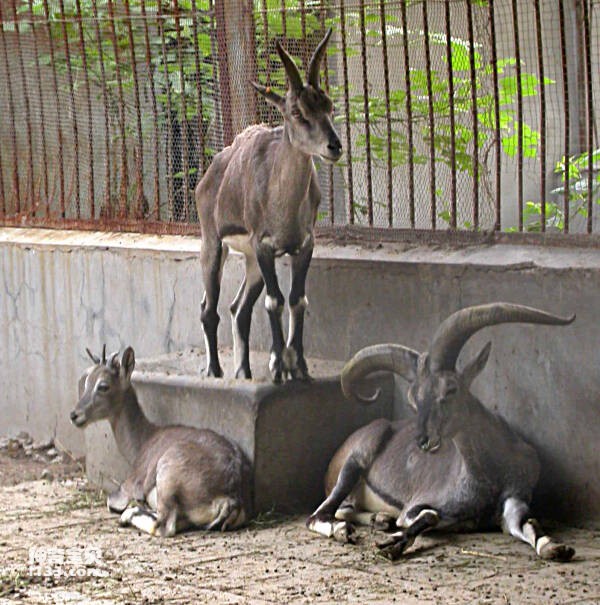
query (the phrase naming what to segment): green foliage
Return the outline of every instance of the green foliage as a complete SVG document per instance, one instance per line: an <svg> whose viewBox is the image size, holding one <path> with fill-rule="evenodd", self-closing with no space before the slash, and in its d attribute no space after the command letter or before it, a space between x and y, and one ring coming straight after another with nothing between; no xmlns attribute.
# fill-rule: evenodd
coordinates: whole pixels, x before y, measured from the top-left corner
<svg viewBox="0 0 600 605"><path fill-rule="evenodd" d="M578 216L587 218L590 192L588 179L590 160L589 151L569 157L568 167L565 155L557 163L554 170L555 174L560 175L560 179L563 185L552 190L552 194L556 196L557 202L549 201L544 202L546 231L563 231L565 224L565 211L564 198L566 183L569 185L568 204L569 221ZM527 232L538 232L542 230L542 202L527 201L523 214L523 221ZM600 149L595 149L591 157L593 174L591 195L593 203L600 205L600 172L597 167L600 159Z"/></svg>
<svg viewBox="0 0 600 605"><path fill-rule="evenodd" d="M119 77L124 94L131 94L134 88L134 68L142 72L137 76L143 86L148 68L152 70L158 102L165 107L168 96L173 110L178 119L185 118L180 114L185 103L187 120L194 118L197 110L197 80L202 84L205 117L209 118L213 111L213 69L211 57L210 24L208 14L210 0L196 0L196 8L200 16L195 37L191 18L192 0L179 0L179 36L176 18L169 2L161 4L163 16L158 17L158 0L147 0L144 5L147 18L150 55L150 65L147 65L145 32L141 0L117 3L106 0L63 0L64 15L58 2L48 3L48 13L43 0L21 0L17 13L31 14L36 19L20 21L18 27L22 33L33 28L49 31L55 48L54 67L59 75L65 75L69 67L64 41L65 35L70 49L70 67L75 75L74 86L76 91L84 85L84 69L91 84L99 88L105 85L113 114L118 114ZM38 58L41 65L51 65L51 55L45 44ZM131 55L130 34L132 39L136 61L134 65ZM126 6L131 14L131 21L122 17ZM15 23L4 23L5 29L15 28ZM196 64L196 47L199 53L199 73ZM84 48L79 42L83 34ZM165 112L160 112L161 119L165 119ZM180 66L178 58L180 53L182 61ZM115 16L114 20L110 18L111 11Z"/></svg>

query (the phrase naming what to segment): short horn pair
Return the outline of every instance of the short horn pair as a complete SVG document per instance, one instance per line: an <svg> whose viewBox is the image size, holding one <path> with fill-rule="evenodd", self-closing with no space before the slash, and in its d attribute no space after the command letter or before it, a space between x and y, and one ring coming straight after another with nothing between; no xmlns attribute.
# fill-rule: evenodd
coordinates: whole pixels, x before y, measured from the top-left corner
<svg viewBox="0 0 600 605"><path fill-rule="evenodd" d="M307 71L307 83L317 90L320 86L320 66L327 44L332 32L330 27L327 32L315 50L309 63ZM301 75L293 59L281 45L277 40L276 47L279 55L283 63L292 89L298 93L304 86Z"/></svg>

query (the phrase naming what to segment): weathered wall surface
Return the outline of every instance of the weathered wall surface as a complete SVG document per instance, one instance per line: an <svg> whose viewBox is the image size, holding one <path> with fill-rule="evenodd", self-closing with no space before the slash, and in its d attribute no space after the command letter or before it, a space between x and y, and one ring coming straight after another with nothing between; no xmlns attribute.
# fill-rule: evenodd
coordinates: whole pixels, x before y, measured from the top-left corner
<svg viewBox="0 0 600 605"><path fill-rule="evenodd" d="M500 300L529 304L562 314L578 313L576 322L568 327L514 325L493 327L476 335L462 353L465 360L489 339L494 341L489 365L473 386L478 395L519 429L537 447L545 465L536 503L549 514L600 522L600 457L596 451L600 432L600 321L600 251L501 246L454 249L386 246L371 250L348 247L319 246L309 275L308 292L310 303L306 325L306 349L312 356L346 360L359 346L392 340L423 350L436 327L449 313L467 305ZM0 229L0 435L26 429L36 437L56 435L61 443L79 453L83 448L83 434L71 427L67 417L77 397L77 378L87 365L84 347L98 351L104 341L110 351L132 344L139 358L203 345L198 313L202 292L197 239L74 233ZM227 309L241 278L241 258L232 256L227 262L222 299L221 343L231 343ZM253 347L264 350L269 347L269 329L261 304L256 309L252 335ZM398 404L396 414L405 413Z"/></svg>

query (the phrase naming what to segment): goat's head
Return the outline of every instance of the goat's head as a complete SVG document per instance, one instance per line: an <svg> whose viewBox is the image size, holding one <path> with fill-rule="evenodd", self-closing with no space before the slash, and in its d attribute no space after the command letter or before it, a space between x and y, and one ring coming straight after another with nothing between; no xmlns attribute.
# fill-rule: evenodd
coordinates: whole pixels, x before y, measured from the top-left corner
<svg viewBox="0 0 600 605"><path fill-rule="evenodd" d="M491 343L487 343L475 358L461 370L456 369L456 362L465 343L474 333L485 327L501 323L518 322L558 325L570 324L576 317L563 318L530 307L506 303L495 303L465 308L456 312L449 317L438 327L429 350L421 354L404 346L393 344L374 345L358 352L346 365L341 376L343 393L348 397L367 403L374 401L379 395L379 389L373 396L367 397L356 392L357 382L375 372L392 371L409 382L408 400L417 413L417 443L423 451L434 452L439 448L443 438L451 438L461 427L461 410L471 399L470 386L474 379L484 368L489 356Z"/></svg>
<svg viewBox="0 0 600 605"><path fill-rule="evenodd" d="M332 30L330 28L314 52L307 71L307 80L305 84L293 59L277 41L276 45L278 53L284 65L289 82L288 90L285 96L281 96L268 87L252 82L253 87L282 113L286 126L286 131L293 146L306 154L315 155L327 162L336 162L342 156L342 145L332 123L333 107L331 99L320 87L320 66Z"/></svg>
<svg viewBox="0 0 600 605"><path fill-rule="evenodd" d="M83 378L83 393L75 408L70 415L72 423L79 428L83 428L88 424L103 419L108 419L118 414L123 402L123 395L131 385L131 376L135 363L135 357L133 349L129 347L125 350L119 362L118 353L113 353L107 360L106 355L106 348L104 345L101 358L94 355L86 348L88 354L94 363L87 371Z"/></svg>

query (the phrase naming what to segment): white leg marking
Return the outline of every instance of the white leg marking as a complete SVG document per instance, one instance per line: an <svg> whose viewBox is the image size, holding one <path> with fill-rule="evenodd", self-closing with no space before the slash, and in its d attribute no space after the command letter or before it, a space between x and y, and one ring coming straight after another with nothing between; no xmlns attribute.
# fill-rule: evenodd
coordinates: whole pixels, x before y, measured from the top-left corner
<svg viewBox="0 0 600 605"><path fill-rule="evenodd" d="M503 513L503 518L505 529L510 534L535 548L536 542L536 534L535 529L530 523L525 523L521 526L522 517L525 505L523 502L515 498L509 498L504 502Z"/></svg>
<svg viewBox="0 0 600 605"><path fill-rule="evenodd" d="M288 340L287 345L289 347L293 338L295 334L297 321L298 316L303 314L308 305L308 300L306 296L301 297L296 305L290 307L289 318L289 323Z"/></svg>
<svg viewBox="0 0 600 605"><path fill-rule="evenodd" d="M540 555L542 550L546 545L552 541L550 537L546 536L541 536L537 541L535 548L537 554Z"/></svg>
<svg viewBox="0 0 600 605"><path fill-rule="evenodd" d="M329 538L336 535L342 535L347 527L347 523L344 521L317 521L319 520L311 522L309 529L325 537Z"/></svg>
<svg viewBox="0 0 600 605"><path fill-rule="evenodd" d="M274 311L278 310L279 306L278 302L276 298L269 295L266 295L265 300L265 306L268 312L269 311Z"/></svg>
<svg viewBox="0 0 600 605"><path fill-rule="evenodd" d="M143 531L152 535L155 535L157 527L157 522L155 517L151 514L145 511L142 511L138 506L127 508L120 517L120 523L122 526L131 525Z"/></svg>
<svg viewBox="0 0 600 605"><path fill-rule="evenodd" d="M275 370L275 366L277 359L277 358L274 352L273 351L270 355L269 362L269 370L272 372L276 371Z"/></svg>

